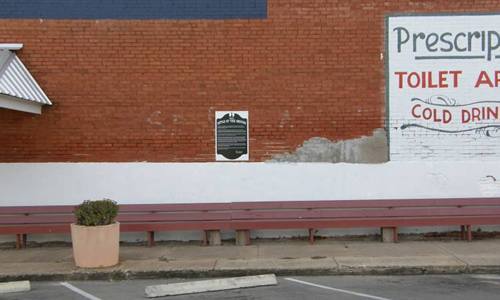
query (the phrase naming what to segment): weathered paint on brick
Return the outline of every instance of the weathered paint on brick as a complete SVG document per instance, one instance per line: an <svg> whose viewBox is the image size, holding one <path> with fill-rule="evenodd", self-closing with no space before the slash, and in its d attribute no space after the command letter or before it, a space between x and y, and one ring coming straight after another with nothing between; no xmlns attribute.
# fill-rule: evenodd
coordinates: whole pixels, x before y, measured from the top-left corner
<svg viewBox="0 0 500 300"><path fill-rule="evenodd" d="M372 135L373 130L385 127L385 97L384 62L380 55L384 52L384 16L394 13L483 12L500 11L500 1L473 2L465 0L450 1L440 0L398 1L270 0L268 4L268 18L260 20L186 20L182 21L160 20L137 21L129 20L0 20L0 35L2 42L22 42L25 48L18 53L55 105L38 116L0 109L0 162L90 161L122 161L199 162L214 161L214 112L220 110L239 110L250 111L250 157L252 161L263 161L281 153L292 152L313 136L337 141Z"/></svg>

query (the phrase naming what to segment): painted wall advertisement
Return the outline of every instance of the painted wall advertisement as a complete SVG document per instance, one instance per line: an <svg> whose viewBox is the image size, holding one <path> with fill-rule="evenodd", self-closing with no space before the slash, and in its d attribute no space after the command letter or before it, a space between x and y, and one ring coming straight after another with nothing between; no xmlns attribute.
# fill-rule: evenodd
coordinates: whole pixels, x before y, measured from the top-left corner
<svg viewBox="0 0 500 300"><path fill-rule="evenodd" d="M395 161L428 159L435 160L500 160L500 15L453 15L427 16L392 16L387 18L387 47L388 59L387 72L388 86L387 95L390 150L390 159Z"/></svg>

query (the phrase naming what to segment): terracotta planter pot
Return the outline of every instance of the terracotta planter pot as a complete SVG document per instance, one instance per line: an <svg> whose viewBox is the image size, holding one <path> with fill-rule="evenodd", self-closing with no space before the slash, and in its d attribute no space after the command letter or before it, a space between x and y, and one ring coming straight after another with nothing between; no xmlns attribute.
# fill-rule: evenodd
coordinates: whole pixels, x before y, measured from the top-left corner
<svg viewBox="0 0 500 300"><path fill-rule="evenodd" d="M113 224L101 226L82 226L74 224L71 224L71 232L73 247L73 252L75 263L78 267L89 268L107 267L116 265L119 260L119 241L120 231L119 223L117 222Z"/></svg>

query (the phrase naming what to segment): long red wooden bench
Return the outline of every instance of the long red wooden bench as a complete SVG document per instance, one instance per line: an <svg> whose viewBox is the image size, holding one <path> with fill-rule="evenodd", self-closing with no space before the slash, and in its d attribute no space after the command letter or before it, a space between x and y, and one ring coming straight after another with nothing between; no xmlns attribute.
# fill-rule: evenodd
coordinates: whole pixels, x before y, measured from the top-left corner
<svg viewBox="0 0 500 300"><path fill-rule="evenodd" d="M207 244L207 231L213 230L230 229L230 204L218 203L208 204L156 204L120 205L117 219L120 223L120 232L146 232L149 246L154 246L154 231L199 230L204 230L203 243ZM25 248L28 234L54 233L70 233L70 224L75 222L75 218L73 213L75 206L66 205L64 206L24 206L0 207L0 234L9 234L16 235L16 248Z"/></svg>
<svg viewBox="0 0 500 300"><path fill-rule="evenodd" d="M194 204L151 204L121 205L117 219L121 224L121 232L146 232L149 246L154 245L154 233L162 231L191 230L204 230L203 241L207 244L207 232L213 230L236 230L245 240L245 244L250 244L250 230L259 229L308 229L310 243L314 242L314 233L316 229L337 228L361 228L365 227L394 228L394 241L397 241L399 227L434 226L461 226L463 239L472 240L472 225L500 225L500 198L470 198L468 199L425 199L403 200L369 200L246 202ZM25 247L27 234L50 233L70 233L70 223L74 222L73 210L75 206L22 206L18 207L0 207L0 234L9 234L16 235L17 248Z"/></svg>
<svg viewBox="0 0 500 300"><path fill-rule="evenodd" d="M231 225L235 230L243 231L247 237L251 229L294 229L305 228L309 230L309 241L314 243L314 233L316 229L339 228L365 228L372 227L393 229L393 240L398 242L398 227L436 226L460 226L462 239L472 240L472 225L500 225L500 198L470 198L466 199L435 199L379 200L319 201L256 202L232 203Z"/></svg>

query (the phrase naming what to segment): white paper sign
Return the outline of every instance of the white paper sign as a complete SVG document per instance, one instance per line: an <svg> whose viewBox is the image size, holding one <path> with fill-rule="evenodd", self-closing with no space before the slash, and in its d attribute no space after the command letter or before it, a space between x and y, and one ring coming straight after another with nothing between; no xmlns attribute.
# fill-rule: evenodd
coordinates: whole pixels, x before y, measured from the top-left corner
<svg viewBox="0 0 500 300"><path fill-rule="evenodd" d="M447 15L445 16L393 16L387 18L387 83L387 108L389 131L390 159L396 161L429 159L434 160L500 160L500 15Z"/></svg>

